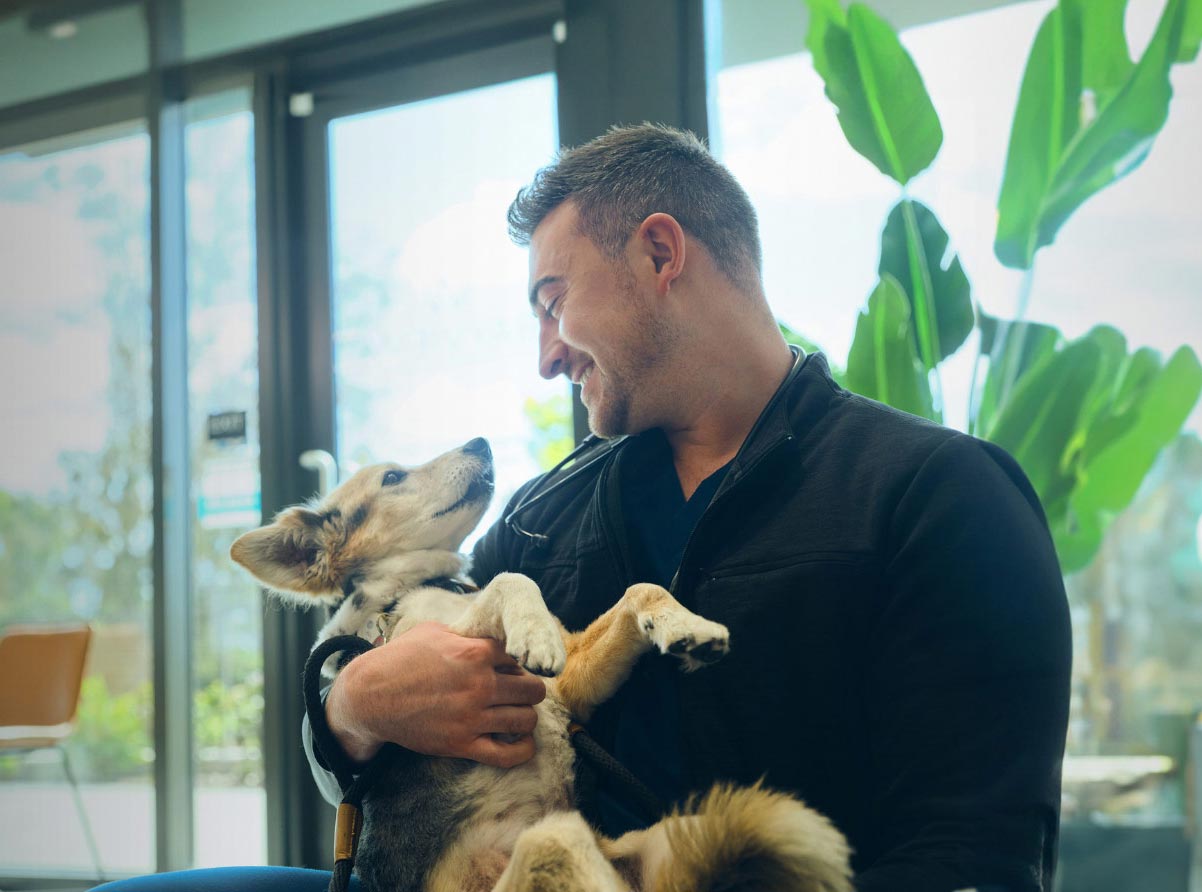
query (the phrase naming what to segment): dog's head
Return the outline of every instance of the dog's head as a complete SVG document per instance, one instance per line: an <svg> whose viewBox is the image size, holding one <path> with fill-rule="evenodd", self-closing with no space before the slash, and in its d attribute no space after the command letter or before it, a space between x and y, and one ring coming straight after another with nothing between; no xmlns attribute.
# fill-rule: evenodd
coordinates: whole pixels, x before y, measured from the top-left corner
<svg viewBox="0 0 1202 892"><path fill-rule="evenodd" d="M231 546L231 557L264 584L279 593L321 598L339 596L348 577L371 569L371 564L420 550L456 551L488 507L494 487L493 459L487 441L478 438L419 467L406 467L388 462L361 469L320 502L284 509L270 524L240 536Z"/></svg>

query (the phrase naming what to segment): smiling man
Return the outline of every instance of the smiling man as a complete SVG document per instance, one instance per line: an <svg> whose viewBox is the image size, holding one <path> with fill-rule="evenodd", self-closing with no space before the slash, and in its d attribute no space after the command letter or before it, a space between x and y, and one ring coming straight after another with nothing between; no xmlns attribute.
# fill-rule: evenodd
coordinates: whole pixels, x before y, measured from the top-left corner
<svg viewBox="0 0 1202 892"><path fill-rule="evenodd" d="M590 724L592 734L667 804L722 779L786 788L829 816L850 840L860 890L1050 889L1055 863L1070 661L1068 612L1058 565L1037 497L1013 459L994 446L847 393L835 384L821 355L807 356L785 345L763 291L756 214L741 187L693 135L649 124L612 130L541 171L509 208L510 235L530 248L529 301L539 323L539 372L579 383L591 430L604 439L570 468L526 484L474 551L474 576L481 585L503 570L529 574L568 628L582 628L639 580L666 584L686 606L730 628L732 653L715 667L683 676L662 660L644 661ZM349 756L364 760L386 740L426 753L512 765L527 759L541 681L515 673L495 648L470 647L438 627L420 627L351 662L331 689L326 711ZM630 802L603 782L585 812L608 834L646 823Z"/></svg>
<svg viewBox="0 0 1202 892"><path fill-rule="evenodd" d="M635 582L663 583L687 607L729 628L731 653L712 667L684 675L662 658L640 661L619 693L593 715L589 729L660 801L672 805L720 780L786 789L829 817L851 843L859 892L941 892L972 887L982 892L1049 892L1054 875L1071 656L1067 602L1038 497L1012 458L994 446L848 393L832 380L825 359L786 347L763 292L756 215L741 187L692 134L644 124L618 129L562 155L517 196L509 212L510 235L530 248L529 300L539 322L539 372L578 383L595 437L583 446L574 464L526 484L475 548L473 576L481 586L505 570L528 574L568 629L583 629ZM349 662L329 690L325 711L349 764L364 762L389 741L422 753L512 767L533 756L534 705L546 697L543 681L522 671L496 641L461 638L439 625L424 623ZM269 889L287 892L325 888L329 873L277 868L185 872L112 883L105 892ZM580 806L601 831L612 836L649 823L639 803L601 779ZM319 786L336 803L338 784L316 757L307 727L304 740Z"/></svg>

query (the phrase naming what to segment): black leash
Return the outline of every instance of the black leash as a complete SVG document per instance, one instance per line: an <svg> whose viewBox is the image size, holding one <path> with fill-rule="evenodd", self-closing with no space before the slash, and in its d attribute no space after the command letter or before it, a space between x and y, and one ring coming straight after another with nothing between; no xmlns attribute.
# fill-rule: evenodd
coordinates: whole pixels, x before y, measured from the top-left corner
<svg viewBox="0 0 1202 892"><path fill-rule="evenodd" d="M379 776L393 767L401 756L409 752L394 744L385 744L371 761L356 775L355 766L344 754L328 723L321 695L321 671L324 664L332 655L342 652L344 662L372 649L373 645L358 636L344 635L328 639L317 646L308 657L304 670L303 687L306 709L317 750L336 778L344 795L336 815L334 868L328 892L347 892L363 822L362 803L365 794L374 784Z"/></svg>
<svg viewBox="0 0 1202 892"><path fill-rule="evenodd" d="M584 727L573 722L569 727L570 738L579 757L591 765L596 771L607 776L626 792L629 804L634 804L651 825L659 820L669 811L652 790L597 742Z"/></svg>

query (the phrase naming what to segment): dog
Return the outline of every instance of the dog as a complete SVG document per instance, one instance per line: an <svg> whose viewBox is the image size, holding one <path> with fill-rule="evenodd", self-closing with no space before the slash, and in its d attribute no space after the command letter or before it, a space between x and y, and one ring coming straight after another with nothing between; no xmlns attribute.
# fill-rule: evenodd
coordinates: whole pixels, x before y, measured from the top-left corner
<svg viewBox="0 0 1202 892"><path fill-rule="evenodd" d="M722 657L728 650L727 628L689 612L659 585L636 584L585 631L570 635L546 607L537 584L520 574L502 573L473 595L448 590L443 581L465 578L470 561L457 550L486 510L494 488L492 456L486 440L476 439L419 467L379 464L358 471L323 500L284 510L267 526L244 534L232 544L231 557L281 598L301 605L326 604L334 609L317 640L350 633L378 643L426 621L442 622L463 636L496 638L525 670L548 677L546 699L537 706L536 756L518 767L501 769L461 759L426 757L382 777L364 800L364 822L356 869L371 892L675 892L711 890L776 890L780 892L851 892L848 843L829 821L789 795L762 788L720 786L649 828L609 840L592 829L574 805L574 752L568 724L587 721L593 710L617 691L640 656L653 648L692 672Z"/></svg>

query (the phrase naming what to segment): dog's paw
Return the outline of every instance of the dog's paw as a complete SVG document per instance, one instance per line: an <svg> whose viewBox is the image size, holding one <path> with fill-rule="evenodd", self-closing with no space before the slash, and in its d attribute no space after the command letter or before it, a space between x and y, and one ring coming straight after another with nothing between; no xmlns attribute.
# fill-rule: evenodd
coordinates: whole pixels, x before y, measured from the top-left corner
<svg viewBox="0 0 1202 892"><path fill-rule="evenodd" d="M669 609L649 610L638 614L637 620L641 628L651 642L661 653L675 656L681 660L683 669L691 671L713 663L725 656L729 650L729 632L725 626L703 618L674 603Z"/></svg>
<svg viewBox="0 0 1202 892"><path fill-rule="evenodd" d="M557 676L562 672L566 661L566 651L562 635L557 624L544 616L521 624L515 629L506 629L506 651L525 669L534 674L546 677Z"/></svg>

